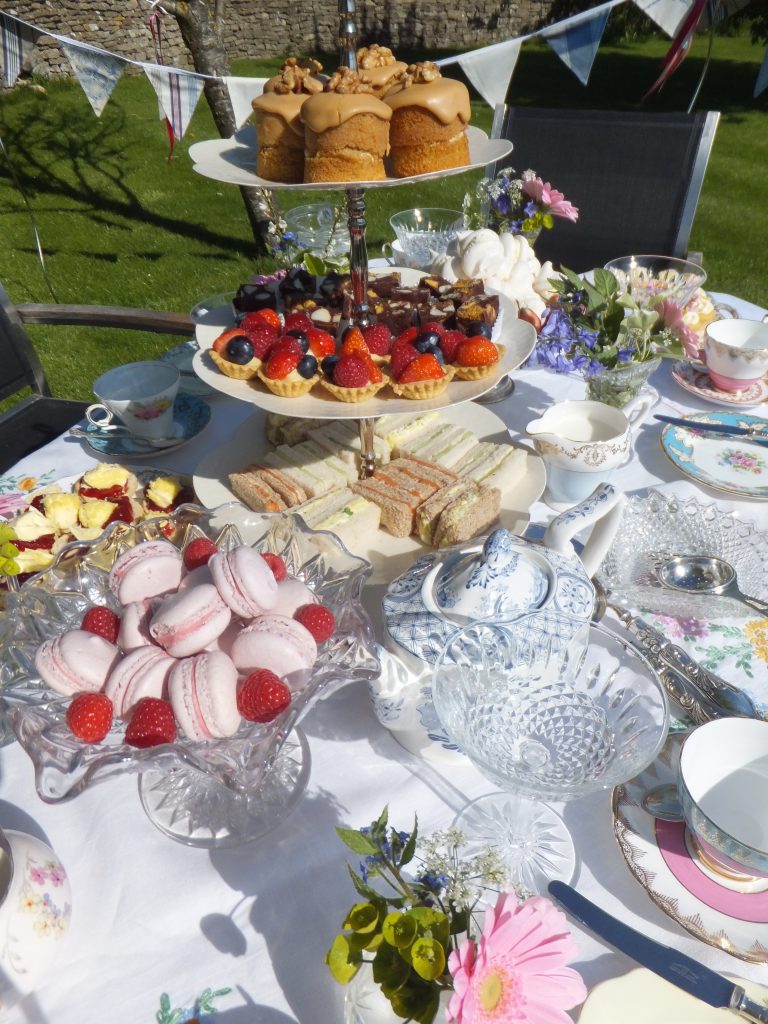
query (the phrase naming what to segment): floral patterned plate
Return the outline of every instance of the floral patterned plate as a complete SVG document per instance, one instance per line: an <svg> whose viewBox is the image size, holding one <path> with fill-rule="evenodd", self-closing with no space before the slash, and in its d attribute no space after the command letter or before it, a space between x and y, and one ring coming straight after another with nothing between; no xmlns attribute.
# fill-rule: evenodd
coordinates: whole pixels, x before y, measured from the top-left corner
<svg viewBox="0 0 768 1024"><path fill-rule="evenodd" d="M660 438L661 447L667 457L680 472L697 482L717 490L754 498L768 498L768 447L736 437L726 438L697 433L682 427L668 425L662 431ZM748 427L754 424L764 424L765 420L758 417L735 412L696 413L688 417L692 422Z"/></svg>
<svg viewBox="0 0 768 1024"><path fill-rule="evenodd" d="M768 401L768 379L757 380L743 390L736 392L728 392L715 388L705 367L700 364L680 361L672 367L672 377L683 389L710 403L727 407L749 408L758 406Z"/></svg>
<svg viewBox="0 0 768 1024"><path fill-rule="evenodd" d="M659 758L631 781L613 789L612 804L614 834L630 871L661 910L694 936L745 961L768 963L768 881L752 892L707 872L689 854L683 823L663 822L652 817L641 806L643 795L653 786L676 781L682 735L671 734Z"/></svg>

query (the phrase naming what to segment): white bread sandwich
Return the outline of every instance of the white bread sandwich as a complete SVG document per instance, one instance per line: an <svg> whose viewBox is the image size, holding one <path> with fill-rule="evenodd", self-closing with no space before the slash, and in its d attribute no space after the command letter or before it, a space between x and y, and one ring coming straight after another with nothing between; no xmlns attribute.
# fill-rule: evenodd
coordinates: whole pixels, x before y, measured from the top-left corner
<svg viewBox="0 0 768 1024"><path fill-rule="evenodd" d="M499 487L504 494L509 493L522 479L526 471L526 451L507 445L500 445L489 442L479 442L475 449L462 459L453 467L456 473L463 477L474 480L482 485Z"/></svg>
<svg viewBox="0 0 768 1024"><path fill-rule="evenodd" d="M474 433L464 428L445 422L439 422L430 425L416 436L399 443L399 455L409 454L427 461L453 469L458 462L477 447L479 440Z"/></svg>
<svg viewBox="0 0 768 1024"><path fill-rule="evenodd" d="M315 530L326 530L334 533L352 553L362 548L379 527L380 511L377 505L354 493L348 488L334 489L319 497L310 500L300 507L292 510L301 516L307 526Z"/></svg>

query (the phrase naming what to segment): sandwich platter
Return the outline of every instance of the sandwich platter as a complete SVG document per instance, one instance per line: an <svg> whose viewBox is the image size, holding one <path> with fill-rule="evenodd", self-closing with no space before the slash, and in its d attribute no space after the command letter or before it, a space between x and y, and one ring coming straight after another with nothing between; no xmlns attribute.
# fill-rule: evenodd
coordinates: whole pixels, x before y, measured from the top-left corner
<svg viewBox="0 0 768 1024"><path fill-rule="evenodd" d="M528 524L528 510L544 491L547 471L537 453L518 445L512 445L507 427L497 415L483 406L462 404L442 411L442 419L449 423L472 431L479 439L518 448L523 453L524 461L522 471L513 488L502 492L500 525L519 533ZM229 485L229 474L243 469L258 459L269 447L265 434L265 415L259 409L224 446L208 454L194 470L193 485L199 502L209 509L237 499ZM372 583L387 583L406 570L416 557L424 553L427 548L414 536L399 538L382 529L356 537L353 553L368 560L373 566ZM408 411L417 415L422 411L421 403L408 402Z"/></svg>

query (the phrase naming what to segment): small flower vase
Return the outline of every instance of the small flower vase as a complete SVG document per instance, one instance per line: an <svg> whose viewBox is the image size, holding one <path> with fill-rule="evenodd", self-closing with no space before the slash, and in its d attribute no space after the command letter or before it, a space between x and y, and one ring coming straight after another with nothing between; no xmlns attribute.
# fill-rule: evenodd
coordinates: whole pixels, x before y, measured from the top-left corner
<svg viewBox="0 0 768 1024"><path fill-rule="evenodd" d="M586 379L587 399L600 402L620 409L636 397L651 375L661 365L661 356L641 362L630 362L614 368L605 368Z"/></svg>
<svg viewBox="0 0 768 1024"><path fill-rule="evenodd" d="M403 1018L395 1015L390 1002L383 994L379 986L374 981L370 963L363 963L355 976L346 988L344 1007L344 1024L403 1024ZM440 1011L444 1010L450 998L450 991L445 991L440 996L439 1009L434 1020L441 1020L445 1017Z"/></svg>
<svg viewBox="0 0 768 1024"><path fill-rule="evenodd" d="M532 249L541 233L542 228L538 227L528 231L523 230L520 233L529 243Z"/></svg>

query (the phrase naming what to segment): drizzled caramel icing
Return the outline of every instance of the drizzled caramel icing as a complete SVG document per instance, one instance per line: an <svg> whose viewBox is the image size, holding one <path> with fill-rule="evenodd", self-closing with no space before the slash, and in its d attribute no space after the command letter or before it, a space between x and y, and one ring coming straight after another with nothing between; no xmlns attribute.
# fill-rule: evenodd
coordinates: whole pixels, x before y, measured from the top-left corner
<svg viewBox="0 0 768 1024"><path fill-rule="evenodd" d="M303 138L304 131L301 116L303 106L311 97L306 93L282 93L272 92L263 94L252 101L254 112L279 116L296 135ZM260 138L263 143L267 143L268 139L261 139L262 134L260 131Z"/></svg>
<svg viewBox="0 0 768 1024"><path fill-rule="evenodd" d="M370 81L375 91L379 92L382 88L392 82L395 77L405 72L408 66L405 62L397 60L389 48L374 43L357 51L358 68Z"/></svg>
<svg viewBox="0 0 768 1024"><path fill-rule="evenodd" d="M445 125L457 119L463 124L469 124L471 113L468 89L462 83L456 80L436 76L432 81L409 84L404 76L402 87L397 86L385 96L384 101L393 111L404 107L419 106L425 108Z"/></svg>
<svg viewBox="0 0 768 1024"><path fill-rule="evenodd" d="M390 121L392 114L391 109L373 94L371 84L366 72L357 73L344 67L334 74L322 93L317 93L307 99L301 109L301 118L306 126L317 135L340 125L358 114L371 114L383 121Z"/></svg>

